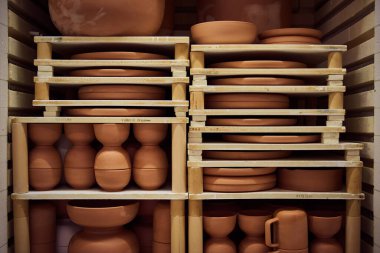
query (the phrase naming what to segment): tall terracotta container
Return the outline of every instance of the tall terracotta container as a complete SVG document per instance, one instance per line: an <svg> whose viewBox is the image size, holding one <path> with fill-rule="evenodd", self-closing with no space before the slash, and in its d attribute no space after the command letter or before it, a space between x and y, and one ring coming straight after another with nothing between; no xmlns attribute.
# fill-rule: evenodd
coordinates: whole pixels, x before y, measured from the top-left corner
<svg viewBox="0 0 380 253"><path fill-rule="evenodd" d="M171 243L171 224L170 205L170 201L161 201L156 204L153 215L153 253L170 253Z"/></svg>

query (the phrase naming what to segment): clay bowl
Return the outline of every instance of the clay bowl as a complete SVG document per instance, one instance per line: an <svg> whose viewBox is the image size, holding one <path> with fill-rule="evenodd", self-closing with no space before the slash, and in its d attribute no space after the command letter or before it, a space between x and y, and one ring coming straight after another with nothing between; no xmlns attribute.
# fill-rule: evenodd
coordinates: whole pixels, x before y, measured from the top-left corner
<svg viewBox="0 0 380 253"><path fill-rule="evenodd" d="M338 191L342 189L342 184L343 172L341 168L317 169L312 168L302 169L292 169L282 168L278 170L278 184L280 188L288 190L300 191L323 192L327 192Z"/></svg>
<svg viewBox="0 0 380 253"><path fill-rule="evenodd" d="M118 51L110 51L108 52L98 52L82 53L71 56L71 59L78 60L155 60L166 59L169 57L162 55L157 54L142 52Z"/></svg>
<svg viewBox="0 0 380 253"><path fill-rule="evenodd" d="M270 252L270 248L266 246L264 238L251 237L247 237L243 239L239 245L239 253L266 253Z"/></svg>
<svg viewBox="0 0 380 253"><path fill-rule="evenodd" d="M306 64L298 62L291 61L269 60L249 60L247 61L237 61L221 62L212 64L207 67L211 68L307 68Z"/></svg>
<svg viewBox="0 0 380 253"><path fill-rule="evenodd" d="M94 166L95 170L118 170L131 169L131 163L128 152L120 146L116 147L103 147L97 154L95 158L95 161Z"/></svg>
<svg viewBox="0 0 380 253"><path fill-rule="evenodd" d="M245 93L237 93L233 94L206 94L206 108L211 109L285 109L289 108L289 97L284 95L263 94Z"/></svg>
<svg viewBox="0 0 380 253"><path fill-rule="evenodd" d="M166 72L153 70L133 69L117 69L105 68L103 69L84 69L71 71L69 74L70 76L81 77L157 77L166 76L167 74Z"/></svg>
<svg viewBox="0 0 380 253"><path fill-rule="evenodd" d="M207 253L237 253L236 245L235 244L231 239L227 238L211 238L207 240L204 247L204 252Z"/></svg>
<svg viewBox="0 0 380 253"><path fill-rule="evenodd" d="M207 120L207 125L212 126L291 126L296 124L297 123L297 119L289 118L210 118L208 119Z"/></svg>
<svg viewBox="0 0 380 253"><path fill-rule="evenodd" d="M158 189L164 185L166 181L168 173L168 169L167 168L157 169L140 169L134 168L133 171L133 179L136 184L141 188L145 190L154 190Z"/></svg>
<svg viewBox="0 0 380 253"><path fill-rule="evenodd" d="M52 145L56 142L57 142L60 137L62 133L62 125L60 124L44 124L40 123L42 124L28 124L28 135L32 142L39 145Z"/></svg>
<svg viewBox="0 0 380 253"><path fill-rule="evenodd" d="M228 236L234 229L236 225L237 215L235 212L224 210L211 210L213 211L209 210L204 212L203 219L203 225L205 232L209 235L214 238L224 238Z"/></svg>
<svg viewBox="0 0 380 253"><path fill-rule="evenodd" d="M204 184L203 187L205 191L212 192L236 193L249 192L254 192L268 190L275 188L276 182L272 182L270 183L259 184L251 185L242 185L238 184L234 185L226 185L218 184L220 185L214 184Z"/></svg>
<svg viewBox="0 0 380 253"><path fill-rule="evenodd" d="M52 146L37 146L29 152L29 156L28 160L29 164L28 166L30 170L35 169L52 169L61 170L62 168L62 164L61 157L57 149L56 149Z"/></svg>
<svg viewBox="0 0 380 253"><path fill-rule="evenodd" d="M284 36L304 36L311 37L319 39L321 39L323 35L321 31L315 29L305 28L283 28L279 29L273 29L265 31L259 35L260 39L264 39L273 37Z"/></svg>
<svg viewBox="0 0 380 253"><path fill-rule="evenodd" d="M304 36L280 36L278 37L273 37L262 40L261 43L266 44L321 44L321 40L316 38Z"/></svg>
<svg viewBox="0 0 380 253"><path fill-rule="evenodd" d="M131 178L131 173L132 175L131 169L108 169L106 170L95 170L95 176L97 184L104 190L106 191L115 192L123 190L129 183Z"/></svg>
<svg viewBox="0 0 380 253"><path fill-rule="evenodd" d="M86 145L92 142L95 138L94 130L92 124L64 124L64 133L65 135L70 141L76 145Z"/></svg>
<svg viewBox="0 0 380 253"><path fill-rule="evenodd" d="M157 35L160 36L170 36L173 34L175 17L175 1L173 0L166 0L165 3L165 10L164 19L162 23L161 27Z"/></svg>
<svg viewBox="0 0 380 253"><path fill-rule="evenodd" d="M253 209L249 209L251 210L243 210L239 211L238 217L238 221L240 229L248 236L251 237L261 237L264 235L265 231L265 222L270 219L272 215L269 211L265 210Z"/></svg>
<svg viewBox="0 0 380 253"><path fill-rule="evenodd" d="M163 141L166 137L168 132L168 125L166 124L142 124L138 123L140 124L133 124L133 131L134 135L137 140L138 141L144 145L157 145Z"/></svg>
<svg viewBox="0 0 380 253"><path fill-rule="evenodd" d="M81 0L80 4L75 0L49 0L49 10L52 21L57 28L63 35L70 36L144 36L155 35L159 30L164 17L165 7L165 0L129 0L125 1L115 0L102 0L98 1L90 0Z"/></svg>
<svg viewBox="0 0 380 253"><path fill-rule="evenodd" d="M291 151L204 151L204 156L205 158L223 160L257 160L276 159L285 158L291 155Z"/></svg>
<svg viewBox="0 0 380 253"><path fill-rule="evenodd" d="M171 244L169 243L162 243L153 241L152 246L152 253L171 253Z"/></svg>
<svg viewBox="0 0 380 253"><path fill-rule="evenodd" d="M311 244L310 249L310 253L342 253L344 252L343 248L337 240L333 238L329 239L314 239Z"/></svg>
<svg viewBox="0 0 380 253"><path fill-rule="evenodd" d="M259 86L294 86L303 85L306 83L302 80L298 79L283 78L271 77L228 77L230 78L225 78L211 79L208 83L208 84L213 85L239 85L248 86L252 85Z"/></svg>
<svg viewBox="0 0 380 253"><path fill-rule="evenodd" d="M308 213L308 224L310 232L314 234L317 238L324 239L332 238L334 236L340 231L342 224L342 215L338 214L337 212L321 211L312 211Z"/></svg>
<svg viewBox="0 0 380 253"><path fill-rule="evenodd" d="M161 100L165 99L165 90L160 87L149 86L137 85L98 85L94 86L85 86L80 88L78 93L79 99L86 100Z"/></svg>
<svg viewBox="0 0 380 253"><path fill-rule="evenodd" d="M74 223L84 227L93 228L106 228L119 227L124 225L132 221L136 216L138 212L139 206L139 202L135 201L89 201L79 200L77 201L69 201L67 207L68 216Z"/></svg>
<svg viewBox="0 0 380 253"><path fill-rule="evenodd" d="M166 109L147 109L143 108L139 109L129 108L75 108L73 109L66 109L65 111L67 115L72 116L96 117L157 117L166 115Z"/></svg>
<svg viewBox="0 0 380 253"><path fill-rule="evenodd" d="M65 180L67 184L69 184L72 188L81 190L84 189L88 189L92 187L95 183L95 175L94 168L65 168L64 173Z"/></svg>
<svg viewBox="0 0 380 253"><path fill-rule="evenodd" d="M255 42L257 36L257 32L256 25L252 23L248 22L236 21L212 21L196 24L191 27L191 34L192 38L196 44L250 44Z"/></svg>
<svg viewBox="0 0 380 253"><path fill-rule="evenodd" d="M130 124L114 124L110 123L112 124L94 124L94 130L96 138L104 145L107 146L119 146L128 139L128 138L130 131Z"/></svg>
<svg viewBox="0 0 380 253"><path fill-rule="evenodd" d="M226 176L233 177L256 176L269 174L273 173L278 169L276 168L204 168L203 171L204 175L213 176Z"/></svg>
<svg viewBox="0 0 380 253"><path fill-rule="evenodd" d="M309 143L320 142L321 137L319 136L321 135L249 135L241 134L243 135L235 134L228 134L222 136L222 139L228 142L249 143L285 143L283 144L290 143Z"/></svg>

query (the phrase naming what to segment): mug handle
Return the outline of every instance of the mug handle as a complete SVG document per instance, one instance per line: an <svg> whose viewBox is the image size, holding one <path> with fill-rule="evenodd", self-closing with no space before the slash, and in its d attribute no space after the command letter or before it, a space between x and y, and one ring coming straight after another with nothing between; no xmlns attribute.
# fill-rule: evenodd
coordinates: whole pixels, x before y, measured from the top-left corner
<svg viewBox="0 0 380 253"><path fill-rule="evenodd" d="M268 220L265 223L265 242L268 247L277 248L279 247L279 243L276 243L272 242L272 224L280 222L278 218L273 218ZM272 253L276 253L276 250L275 252Z"/></svg>

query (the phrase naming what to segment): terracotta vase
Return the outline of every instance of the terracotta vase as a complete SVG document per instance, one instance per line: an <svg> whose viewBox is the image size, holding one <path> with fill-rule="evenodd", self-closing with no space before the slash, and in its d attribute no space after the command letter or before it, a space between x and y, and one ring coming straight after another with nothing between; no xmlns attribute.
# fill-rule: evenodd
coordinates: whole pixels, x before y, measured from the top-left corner
<svg viewBox="0 0 380 253"><path fill-rule="evenodd" d="M67 208L70 219L75 223L84 227L82 231L78 232L71 240L69 246L68 253L102 253L107 252L124 253L132 253L140 251L136 235L132 232L124 229L123 226L133 220L136 216L138 212L139 204L138 202L117 201L70 201Z"/></svg>
<svg viewBox="0 0 380 253"><path fill-rule="evenodd" d="M29 153L28 161L29 165L29 184L33 189L41 191L51 190L57 186L61 180L62 174L62 162L61 157L57 149L53 146L59 139L62 133L62 124L28 124L28 135L32 142L36 145Z"/></svg>
<svg viewBox="0 0 380 253"><path fill-rule="evenodd" d="M266 246L265 241L265 239L261 237L250 237L248 236L242 240L239 245L239 253L268 253L270 250L270 248Z"/></svg>
<svg viewBox="0 0 380 253"><path fill-rule="evenodd" d="M64 127L65 135L70 141L73 145L66 155L64 161L64 170L65 180L72 188L77 189L88 189L92 187L95 183L95 176L94 165L96 153L96 150L89 145L95 138L95 136L92 124L65 124Z"/></svg>
<svg viewBox="0 0 380 253"><path fill-rule="evenodd" d="M321 239L328 239L333 237L340 231L342 224L342 215L338 214L337 212L321 211L312 211L308 213L308 220L309 228L310 232L318 238Z"/></svg>
<svg viewBox="0 0 380 253"><path fill-rule="evenodd" d="M103 144L103 148L98 152L95 158L95 176L97 184L103 189L107 191L120 191L126 187L129 184L131 176L131 163L128 152L120 146L128 139L130 128L130 124L95 124L94 127L96 138Z"/></svg>
<svg viewBox="0 0 380 253"><path fill-rule="evenodd" d="M332 238L333 239L314 239L311 244L310 249L310 253L342 253L344 252L343 248L337 240Z"/></svg>
<svg viewBox="0 0 380 253"><path fill-rule="evenodd" d="M30 249L31 253L50 253L55 251L56 247L56 210L55 206L51 203L47 202L34 202L30 205L29 214L29 225L30 245Z"/></svg>
<svg viewBox="0 0 380 253"><path fill-rule="evenodd" d="M204 252L207 253L222 253L220 252L227 253L237 253L237 250L235 245L233 241L230 239L226 237L227 238L211 238L206 241L204 248Z"/></svg>
<svg viewBox="0 0 380 253"><path fill-rule="evenodd" d="M305 211L300 209L294 208L285 208L277 210L274 214L274 218L270 219L265 222L265 239L267 247L278 248L281 250L287 250L292 251L296 250L307 251L308 247L308 228L307 215ZM276 238L276 242L273 241L272 238Z"/></svg>
<svg viewBox="0 0 380 253"><path fill-rule="evenodd" d="M203 225L205 232L213 238L226 238L234 229L236 225L237 215L236 213L231 211L217 210L210 210L205 212L204 211L203 220Z"/></svg>
<svg viewBox="0 0 380 253"><path fill-rule="evenodd" d="M129 0L125 1L115 0L49 0L49 7L50 15L54 24L63 35L72 36L147 36L156 34L160 28L163 20L165 9L165 0Z"/></svg>
<svg viewBox="0 0 380 253"><path fill-rule="evenodd" d="M272 214L268 211L264 210L252 209L247 209L249 210L245 210L239 211L238 218L238 223L241 230L249 237L263 237L265 233L265 222L271 218Z"/></svg>
<svg viewBox="0 0 380 253"><path fill-rule="evenodd" d="M71 220L67 219L62 219L57 221L57 229L56 233L57 243L57 253L67 253L68 251L69 242L76 232L77 233L81 229L78 225L74 224Z"/></svg>
<svg viewBox="0 0 380 253"><path fill-rule="evenodd" d="M153 241L158 243L169 244L171 243L171 225L170 202L168 201L161 201L155 206L154 210L153 219Z"/></svg>

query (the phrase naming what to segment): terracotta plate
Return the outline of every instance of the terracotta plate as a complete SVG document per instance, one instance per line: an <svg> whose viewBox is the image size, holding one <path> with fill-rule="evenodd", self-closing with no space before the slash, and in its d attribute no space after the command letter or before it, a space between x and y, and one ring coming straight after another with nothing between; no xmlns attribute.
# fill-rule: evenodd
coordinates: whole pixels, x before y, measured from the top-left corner
<svg viewBox="0 0 380 253"><path fill-rule="evenodd" d="M321 44L321 40L316 38L303 36L281 36L277 37L273 37L262 40L261 43L266 44L311 44Z"/></svg>
<svg viewBox="0 0 380 253"><path fill-rule="evenodd" d="M297 119L287 118L277 118L279 119L273 118L209 118L211 119L207 119L207 125L212 126L291 126L296 124L297 123Z"/></svg>
<svg viewBox="0 0 380 253"><path fill-rule="evenodd" d="M257 160L276 159L285 158L291 155L292 151L204 151L204 157L209 159L228 160Z"/></svg>
<svg viewBox="0 0 380 253"><path fill-rule="evenodd" d="M154 77L167 76L166 72L153 70L131 69L84 69L80 70L75 70L70 72L70 76L87 77Z"/></svg>
<svg viewBox="0 0 380 253"><path fill-rule="evenodd" d="M165 98L165 92L164 88L152 86L136 85L97 85L95 86L85 86L80 88L78 93L79 99L86 100L151 100L159 100Z"/></svg>
<svg viewBox="0 0 380 253"><path fill-rule="evenodd" d="M71 59L86 60L150 60L165 59L169 58L166 56L157 54L140 52L133 52L117 51L114 51L110 52L95 52L76 54L71 57Z"/></svg>
<svg viewBox="0 0 380 253"><path fill-rule="evenodd" d="M215 109L285 109L289 107L289 97L284 95L270 94L251 94L237 93L235 94L210 94L206 96L206 108Z"/></svg>
<svg viewBox="0 0 380 253"><path fill-rule="evenodd" d="M247 192L262 191L271 189L275 187L276 186L276 182L271 182L271 183L252 185L220 185L204 184L204 189L205 191L216 192Z"/></svg>
<svg viewBox="0 0 380 253"><path fill-rule="evenodd" d="M208 82L211 85L253 85L274 86L292 86L303 85L306 83L302 80L296 79L283 78L265 77L243 77L239 78L227 78L213 79Z"/></svg>
<svg viewBox="0 0 380 253"><path fill-rule="evenodd" d="M254 176L246 177L238 177L218 176L204 176L204 182L205 184L218 185L249 185L264 184L274 182L276 181L276 174L271 174L267 175Z"/></svg>
<svg viewBox="0 0 380 253"><path fill-rule="evenodd" d="M307 36L316 38L321 39L323 35L321 31L315 29L305 28L282 28L280 29L274 29L268 30L260 34L260 39L265 39L270 37L285 36Z"/></svg>
<svg viewBox="0 0 380 253"><path fill-rule="evenodd" d="M311 143L320 141L320 135L237 135L229 134L227 135L223 135L223 140L230 142L251 143Z"/></svg>
<svg viewBox="0 0 380 253"><path fill-rule="evenodd" d="M205 175L214 176L233 176L237 177L252 176L264 175L273 173L278 169L276 168L204 168L203 171Z"/></svg>
<svg viewBox="0 0 380 253"><path fill-rule="evenodd" d="M307 68L306 64L298 62L291 61L271 60L249 60L247 61L235 61L225 62L215 63L208 66L210 68Z"/></svg>
<svg viewBox="0 0 380 253"><path fill-rule="evenodd" d="M166 114L166 110L162 109L138 109L116 108L76 108L74 109L69 109L65 110L66 114L69 116L78 116L97 117L101 117L105 116L112 117L154 117L165 116Z"/></svg>

